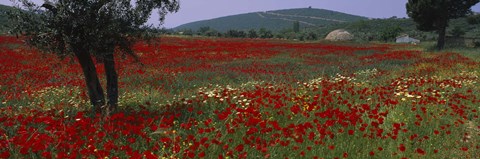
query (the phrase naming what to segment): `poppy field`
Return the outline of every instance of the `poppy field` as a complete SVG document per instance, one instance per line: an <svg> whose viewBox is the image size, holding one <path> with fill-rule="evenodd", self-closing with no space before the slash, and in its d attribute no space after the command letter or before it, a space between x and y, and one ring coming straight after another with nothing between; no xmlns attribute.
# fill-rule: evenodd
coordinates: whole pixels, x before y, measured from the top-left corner
<svg viewBox="0 0 480 159"><path fill-rule="evenodd" d="M20 39L5 36L0 38L0 158L216 158L339 158L396 158L400 159L433 158L480 158L480 104L479 61L457 52L423 52L413 46L381 44L341 44L317 42L309 43L280 40L206 38L164 37L148 42L139 42L133 47L141 62L128 57L116 57L120 91L119 110L107 116L91 113L81 67L74 58L61 59L52 54L45 54L23 44ZM105 86L104 69L97 63L97 68L101 81Z"/></svg>

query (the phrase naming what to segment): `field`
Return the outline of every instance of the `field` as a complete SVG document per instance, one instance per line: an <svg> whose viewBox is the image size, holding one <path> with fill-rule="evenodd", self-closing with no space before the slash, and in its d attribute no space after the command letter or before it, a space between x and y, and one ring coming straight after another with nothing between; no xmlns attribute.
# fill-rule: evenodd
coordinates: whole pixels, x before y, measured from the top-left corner
<svg viewBox="0 0 480 159"><path fill-rule="evenodd" d="M278 40L164 37L149 43L139 41L133 49L140 56L140 64L129 58L116 57L120 89L120 110L107 117L91 113L81 69L77 62L72 58L60 59L51 54L43 54L22 44L20 40L13 37L0 37L0 158L268 158L480 158L480 101L479 64L476 51L467 55L461 52L425 52L417 47L408 45L305 43ZM98 63L97 70L105 86L104 69Z"/></svg>

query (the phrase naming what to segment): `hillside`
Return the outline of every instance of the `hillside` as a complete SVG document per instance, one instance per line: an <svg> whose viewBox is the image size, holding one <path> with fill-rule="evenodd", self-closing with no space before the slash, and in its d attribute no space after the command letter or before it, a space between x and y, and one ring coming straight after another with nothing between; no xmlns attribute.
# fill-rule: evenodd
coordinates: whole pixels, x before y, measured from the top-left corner
<svg viewBox="0 0 480 159"><path fill-rule="evenodd" d="M362 20L366 20L369 18L347 14L339 12L322 9L306 8L300 8L298 9L290 9L249 13L227 16L213 19L194 22L181 25L172 29L177 30L187 30L185 29L197 30L202 27L208 26L221 32L225 32L231 29L242 30L256 29L265 28L269 30L276 31L292 27L294 21L299 21L301 28L310 27L320 27L333 24L358 21Z"/></svg>

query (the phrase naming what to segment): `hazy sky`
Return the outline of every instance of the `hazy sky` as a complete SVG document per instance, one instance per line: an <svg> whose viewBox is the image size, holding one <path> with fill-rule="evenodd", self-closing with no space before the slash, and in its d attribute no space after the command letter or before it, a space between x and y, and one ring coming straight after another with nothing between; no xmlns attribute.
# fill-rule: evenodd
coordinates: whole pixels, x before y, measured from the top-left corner
<svg viewBox="0 0 480 159"><path fill-rule="evenodd" d="M180 0L181 3L179 12L173 14L167 15L164 26L168 28L175 27L182 24L195 21L215 18L230 15L252 12L273 10L295 8L305 8L310 6L313 8L325 9L373 18L386 18L394 16L401 17L407 17L405 6L408 0ZM150 20L149 23L158 24L158 17L155 13ZM12 5L9 0L0 0L0 4ZM480 4L473 7L473 11L480 12ZM32 0L39 3L43 2L43 0Z"/></svg>

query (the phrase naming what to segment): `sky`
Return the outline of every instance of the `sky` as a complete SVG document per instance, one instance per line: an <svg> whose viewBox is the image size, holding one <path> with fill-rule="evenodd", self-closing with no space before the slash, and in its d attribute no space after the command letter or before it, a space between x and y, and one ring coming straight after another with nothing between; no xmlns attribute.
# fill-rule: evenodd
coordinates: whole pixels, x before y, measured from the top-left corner
<svg viewBox="0 0 480 159"><path fill-rule="evenodd" d="M393 16L402 17L407 17L405 6L408 0L180 0L180 9L178 12L167 15L163 27L172 28L187 23L196 21L216 18L224 16L246 13L253 12L274 10L296 8L306 8L311 6L312 8L325 9L372 18L388 18ZM158 16L155 12L151 17L148 23L158 26ZM0 0L0 4L11 5L10 0ZM480 3L472 8L473 11L480 12ZM44 0L32 0L35 2L40 4Z"/></svg>

